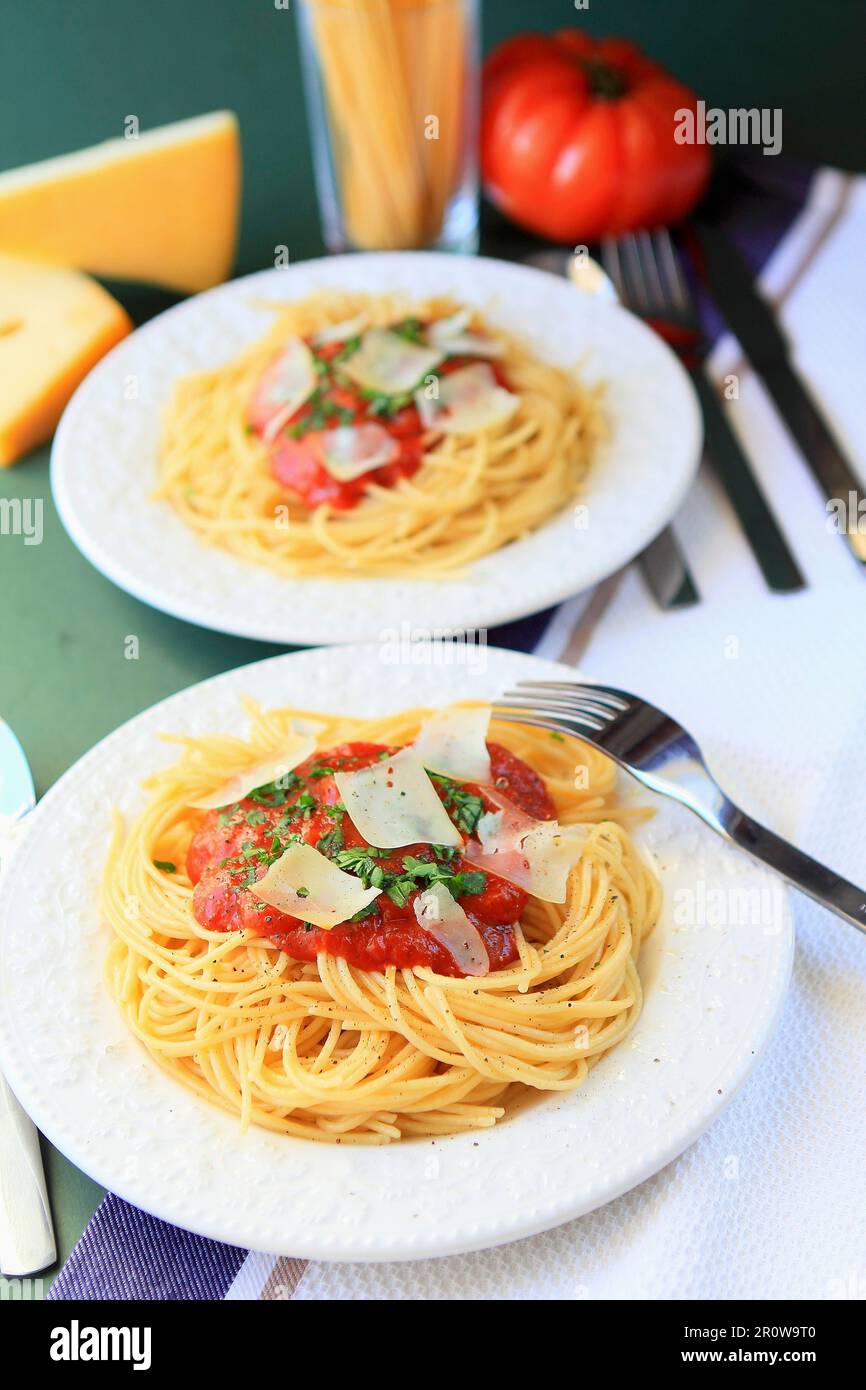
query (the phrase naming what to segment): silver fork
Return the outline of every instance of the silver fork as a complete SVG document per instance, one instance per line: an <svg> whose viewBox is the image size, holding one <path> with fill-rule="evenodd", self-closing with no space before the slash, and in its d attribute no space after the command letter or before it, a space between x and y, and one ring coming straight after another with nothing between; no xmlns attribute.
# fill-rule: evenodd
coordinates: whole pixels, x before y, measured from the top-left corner
<svg viewBox="0 0 866 1390"><path fill-rule="evenodd" d="M681 357L699 397L704 420L707 456L728 496L769 587L782 593L804 588L805 581L732 428L715 386L702 367L706 349L694 304L671 235L665 227L655 231L632 234L602 243L602 261L622 303L657 329Z"/></svg>
<svg viewBox="0 0 866 1390"><path fill-rule="evenodd" d="M516 691L509 691L493 706L499 719L575 736L596 746L651 791L668 796L690 809L716 832L775 871L826 908L866 932L866 892L819 863L746 814L725 795L710 772L693 736L671 717L638 696L607 686L554 681L521 681Z"/></svg>

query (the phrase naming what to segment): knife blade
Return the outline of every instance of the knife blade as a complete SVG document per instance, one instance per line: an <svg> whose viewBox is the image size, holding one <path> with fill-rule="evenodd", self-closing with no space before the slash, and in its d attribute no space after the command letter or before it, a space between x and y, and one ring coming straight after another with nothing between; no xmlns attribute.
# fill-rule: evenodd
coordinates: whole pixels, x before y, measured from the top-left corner
<svg viewBox="0 0 866 1390"><path fill-rule="evenodd" d="M842 501L859 518L865 489L801 378L791 364L788 342L772 308L756 288L748 266L725 234L711 222L699 216L694 224L703 257L705 275L715 300L755 371L761 376L785 424L828 501ZM851 552L860 564L866 563L866 536L850 527L844 533Z"/></svg>
<svg viewBox="0 0 866 1390"><path fill-rule="evenodd" d="M56 1246L37 1131L0 1073L0 1270L4 1275L20 1277L34 1273L52 1264L56 1257ZM16 825L35 806L35 789L25 754L10 726L0 719L0 874L14 848Z"/></svg>

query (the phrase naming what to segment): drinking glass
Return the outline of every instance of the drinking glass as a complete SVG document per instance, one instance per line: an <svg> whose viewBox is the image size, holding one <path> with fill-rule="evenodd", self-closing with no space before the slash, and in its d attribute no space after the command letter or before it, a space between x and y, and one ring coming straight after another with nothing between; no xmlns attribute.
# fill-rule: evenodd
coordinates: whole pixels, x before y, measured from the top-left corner
<svg viewBox="0 0 866 1390"><path fill-rule="evenodd" d="M303 69L324 240L330 251L423 248L468 252L478 249L478 177L477 173L479 12L477 0L298 0L298 15Z"/></svg>

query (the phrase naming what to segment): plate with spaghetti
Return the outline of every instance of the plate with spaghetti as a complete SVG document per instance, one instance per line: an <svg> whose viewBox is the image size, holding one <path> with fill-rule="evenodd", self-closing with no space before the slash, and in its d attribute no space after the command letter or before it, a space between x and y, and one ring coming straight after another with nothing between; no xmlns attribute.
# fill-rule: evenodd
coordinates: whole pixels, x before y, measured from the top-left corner
<svg viewBox="0 0 866 1390"><path fill-rule="evenodd" d="M52 454L52 486L59 513L73 541L102 573L136 597L190 622L262 640L314 644L370 639L410 622L420 634L492 626L542 609L603 578L633 557L671 519L694 477L700 450L699 412L687 376L664 342L624 310L579 294L563 278L492 260L420 252L340 256L259 273L188 300L138 330L100 363L76 392L59 427Z"/></svg>
<svg viewBox="0 0 866 1390"><path fill-rule="evenodd" d="M301 652L235 670L165 700L109 736L70 770L40 803L0 885L0 1063L12 1087L43 1132L80 1168L139 1207L195 1231L256 1250L335 1260L413 1259L476 1249L534 1233L592 1209L634 1186L682 1152L726 1105L757 1060L785 993L793 945L786 900L770 877L672 806L646 807L594 749L490 719L489 701L516 679L573 674L541 660L491 648L469 666L443 663L442 646L416 647L410 664L385 669L374 645ZM733 911L733 901L758 904L756 920Z"/></svg>

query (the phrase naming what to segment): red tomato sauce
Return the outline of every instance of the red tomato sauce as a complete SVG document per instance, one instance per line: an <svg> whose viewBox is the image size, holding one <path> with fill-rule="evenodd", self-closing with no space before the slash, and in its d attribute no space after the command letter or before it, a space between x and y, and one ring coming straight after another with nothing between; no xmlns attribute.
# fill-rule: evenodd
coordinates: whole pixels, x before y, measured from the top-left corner
<svg viewBox="0 0 866 1390"><path fill-rule="evenodd" d="M187 855L187 871L194 885L193 912L200 925L217 932L252 928L297 960L313 961L321 951L339 957L360 968L430 966L439 974L457 976L462 973L448 950L420 927L412 906L425 881L398 903L383 890L366 917L325 930L283 913L256 899L254 883L267 872L269 858L277 858L294 834L334 859L343 851L368 847L344 811L332 771L361 769L397 749L355 741L314 755L297 769L285 789L257 793L221 811L207 812L193 837ZM526 902L526 892L494 875L479 871L458 852L439 860L432 846L419 844L377 853L372 862L387 874L406 878L403 860L410 856L441 867L446 874L471 873L473 891L455 896L483 939L493 971L517 958L514 928ZM556 812L542 780L526 763L499 745L488 744L494 785L526 813L538 819L551 819ZM479 798L485 809L495 809L480 786L452 781L447 785L433 782L451 818L460 829L461 816L478 811L477 802L459 804L459 797Z"/></svg>
<svg viewBox="0 0 866 1390"><path fill-rule="evenodd" d="M428 434L413 401L392 410L386 397L371 398L340 372L340 359L348 343L335 342L312 349L322 367L317 393L288 419L270 447L270 469L276 481L293 494L310 510L325 503L336 510L349 510L358 504L370 483L389 488L402 478L410 478L420 467ZM398 445L398 452L390 462L347 482L337 479L326 469L321 452L322 439L327 430L370 421L380 424ZM446 359L436 370L444 376L471 362L484 361L492 370L499 385L508 388L509 383L496 362L475 357L457 356ZM268 414L253 408L249 426L259 436L268 423Z"/></svg>

